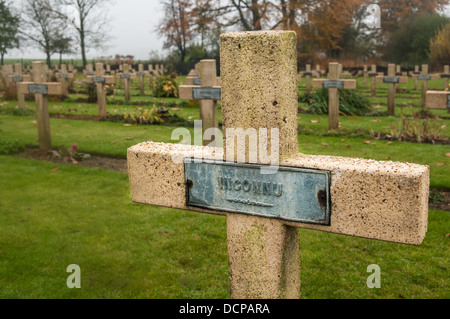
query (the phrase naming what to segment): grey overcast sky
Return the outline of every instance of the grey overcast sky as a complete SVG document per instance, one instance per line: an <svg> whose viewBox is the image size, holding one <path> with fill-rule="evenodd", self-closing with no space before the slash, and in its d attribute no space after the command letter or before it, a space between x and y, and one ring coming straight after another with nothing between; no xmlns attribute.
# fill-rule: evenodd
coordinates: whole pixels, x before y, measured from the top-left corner
<svg viewBox="0 0 450 319"><path fill-rule="evenodd" d="M113 37L108 41L106 50L97 51L93 50L87 51L88 58L96 58L102 56L114 56L115 54L128 55L134 55L136 59L149 59L149 53L153 50L163 53L163 40L159 38L157 34L154 30L157 25L163 16L163 10L160 0L115 0L108 9L110 19L109 30L109 34ZM33 48L22 48L19 50L14 50L5 56L5 58L45 58L44 54ZM17 9L21 7L23 0L12 0L12 2ZM79 54L71 56L63 56L63 58L78 58ZM60 57L56 53L52 58L56 59Z"/></svg>
<svg viewBox="0 0 450 319"><path fill-rule="evenodd" d="M107 49L99 51L91 50L87 52L88 59L97 58L103 56L114 56L115 54L128 55L134 55L137 60L144 60L149 58L150 52L154 50L163 53L163 40L158 37L155 28L163 17L163 9L160 0L114 0L108 8L110 20L110 30L109 34L113 37L109 40ZM10 51L4 58L44 59L45 55L36 49L28 47ZM11 0L15 7L19 10L24 0ZM72 56L64 56L65 59L72 58L80 58L80 53ZM448 17L450 14L450 5L444 11ZM55 54L52 58L57 59L59 55Z"/></svg>

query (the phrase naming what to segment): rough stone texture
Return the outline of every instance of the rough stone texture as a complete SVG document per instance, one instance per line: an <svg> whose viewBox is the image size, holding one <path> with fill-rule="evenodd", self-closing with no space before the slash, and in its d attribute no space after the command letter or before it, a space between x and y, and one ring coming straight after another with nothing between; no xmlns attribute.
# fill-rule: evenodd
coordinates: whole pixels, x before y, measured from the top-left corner
<svg viewBox="0 0 450 319"><path fill-rule="evenodd" d="M295 32L262 31L264 32L246 32L228 33L221 36L221 66L223 118L224 137L228 128L241 128L245 130L249 128L280 128L280 156L287 156L298 152L297 131L297 112L296 51L292 49L296 47L296 36ZM245 157L248 158L249 152L247 148ZM235 150L229 150L232 154ZM270 142L267 148L270 149Z"/></svg>
<svg viewBox="0 0 450 319"><path fill-rule="evenodd" d="M287 222L283 223L292 226L366 238L416 245L421 244L427 232L429 179L429 167L415 164L395 162L387 162L339 157L296 154L281 162L281 166L327 170L331 171L331 226L324 226ZM128 158L131 192L133 201L153 205L215 214L226 215L226 212L210 211L186 206L184 165L173 162L172 158L201 158L202 152L205 159L222 160L223 150L218 148L165 144L146 142L128 149Z"/></svg>
<svg viewBox="0 0 450 319"><path fill-rule="evenodd" d="M426 108L433 109L447 109L448 97L450 95L450 91L427 91L426 96Z"/></svg>

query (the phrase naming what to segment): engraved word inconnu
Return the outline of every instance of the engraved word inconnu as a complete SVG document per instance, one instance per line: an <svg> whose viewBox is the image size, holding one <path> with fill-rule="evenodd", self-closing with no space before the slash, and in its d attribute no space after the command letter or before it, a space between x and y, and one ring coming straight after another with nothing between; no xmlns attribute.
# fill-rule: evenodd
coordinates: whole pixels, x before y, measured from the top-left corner
<svg viewBox="0 0 450 319"><path fill-rule="evenodd" d="M283 194L283 185L275 183L267 182L243 180L234 179L223 177L218 177L218 183L219 189L224 190L229 190L239 192L252 193L266 196L281 197Z"/></svg>

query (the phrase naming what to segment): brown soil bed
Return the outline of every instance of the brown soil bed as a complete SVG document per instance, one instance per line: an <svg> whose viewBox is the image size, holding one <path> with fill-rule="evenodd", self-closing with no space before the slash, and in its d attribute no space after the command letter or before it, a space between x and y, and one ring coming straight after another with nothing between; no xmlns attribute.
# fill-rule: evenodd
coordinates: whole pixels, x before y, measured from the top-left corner
<svg viewBox="0 0 450 319"><path fill-rule="evenodd" d="M75 165L83 167L96 168L115 171L125 173L127 173L127 160L120 158L111 158L99 156L91 156L91 158L81 161L75 164L69 159L65 159L61 157L55 157L52 153L42 152L41 150L29 148L16 156L34 160L46 161L60 164ZM432 190L430 192L429 209L450 211L450 190Z"/></svg>

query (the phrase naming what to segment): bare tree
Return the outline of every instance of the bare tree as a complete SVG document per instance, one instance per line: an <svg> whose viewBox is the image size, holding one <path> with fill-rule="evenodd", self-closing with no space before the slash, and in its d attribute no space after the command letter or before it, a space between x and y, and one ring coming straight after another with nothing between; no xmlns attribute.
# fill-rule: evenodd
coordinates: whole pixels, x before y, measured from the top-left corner
<svg viewBox="0 0 450 319"><path fill-rule="evenodd" d="M50 5L50 0L26 0L22 11L24 15L22 19L23 22L21 32L22 36L28 41L32 42L38 49L45 53L47 64L51 68L51 57L55 52L54 42L58 36L56 30L61 29L61 22L55 14L49 9Z"/></svg>
<svg viewBox="0 0 450 319"><path fill-rule="evenodd" d="M85 67L87 63L86 51L90 48L102 48L106 40L106 30L108 23L108 17L106 8L112 4L112 0L56 0L52 10L61 18L68 22L68 24L72 26L76 32L76 38L80 48L83 64Z"/></svg>

